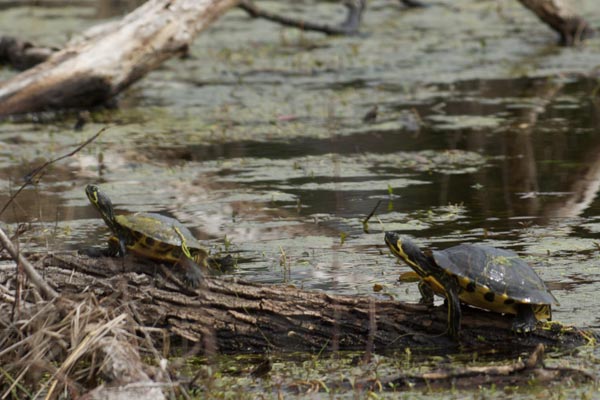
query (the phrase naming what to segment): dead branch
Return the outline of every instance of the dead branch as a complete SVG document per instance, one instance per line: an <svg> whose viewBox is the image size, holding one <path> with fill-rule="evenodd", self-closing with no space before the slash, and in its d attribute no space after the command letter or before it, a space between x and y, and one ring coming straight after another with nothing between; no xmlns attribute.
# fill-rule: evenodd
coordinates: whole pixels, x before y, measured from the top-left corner
<svg viewBox="0 0 600 400"><path fill-rule="evenodd" d="M348 35L357 33L360 26L362 15L366 6L366 0L348 0L343 3L348 9L348 13L344 22L338 25L322 24L304 20L291 18L267 11L256 6L252 0L241 0L239 7L245 11L253 18L262 18L286 26L295 27L302 30L309 31L315 31L331 35Z"/></svg>
<svg viewBox="0 0 600 400"><path fill-rule="evenodd" d="M348 13L345 21L339 25L321 24L282 16L260 9L250 0L150 0L119 21L107 23L90 29L61 50L38 48L12 38L4 38L0 43L0 56L19 68L25 68L43 60L44 62L0 84L0 116L57 109L76 108L88 108L105 103L168 59L186 52L195 36L230 8L238 5L252 16L264 18L289 26L332 34L352 34L358 31L366 4L366 0L347 0ZM568 10L561 0L518 0L560 34L562 43L572 46L595 32L583 18ZM400 0L406 5L411 7L423 5L416 1Z"/></svg>
<svg viewBox="0 0 600 400"><path fill-rule="evenodd" d="M52 300L58 297L59 295L53 288L46 283L42 277L23 255L21 254L13 244L2 228L0 228L0 243L8 252L12 258L16 261L18 265L22 266L26 274L35 286L40 289L46 300Z"/></svg>
<svg viewBox="0 0 600 400"><path fill-rule="evenodd" d="M581 17L568 8L563 0L518 0L521 4L536 14L540 20L547 24L560 35L561 43L566 46L572 46L577 44L594 34L594 29Z"/></svg>
<svg viewBox="0 0 600 400"><path fill-rule="evenodd" d="M25 176L25 181L22 185L9 199L0 211L0 217L8 207L14 200L22 191L26 187L39 180L43 171L48 167L53 164L64 159L72 156L78 153L82 149L99 137L99 135L107 129L107 127L104 127L95 134L85 141L79 145L72 151L64 155L46 162L29 173Z"/></svg>
<svg viewBox="0 0 600 400"><path fill-rule="evenodd" d="M176 366L169 369L165 357L169 350L159 351L154 347L162 341L165 349L169 348L170 338L186 338L196 343L189 354L222 352L311 351L358 349L365 351L367 360L371 352L424 348L442 351L456 350L458 345L442 333L446 324L446 311L443 306L432 310L422 306L361 296L340 296L301 290L287 286L253 284L233 279L207 278L200 289L183 293L172 283L153 272L161 269L130 259L91 259L65 255L61 256L37 256L37 268L44 268L45 276L60 292L62 301L24 304L18 320L11 320L6 312L0 312L0 356L3 361L3 373L15 378L7 382L0 379L0 388L6 393L22 393L31 382L37 395L47 392L48 398L67 390L74 398L85 394L84 399L115 398L162 399L166 390L179 389ZM593 340L589 333L556 325L549 329L539 329L529 335L515 335L510 330L511 320L490 312L464 309L460 350L493 350L497 354L505 350L512 353L540 345L568 348ZM552 377L591 378L580 371L544 368L541 362L542 353L539 349L526 363L445 371L441 369L419 374L404 373L357 382L363 388L398 388L422 385L435 385L494 382L512 384L524 383L532 373ZM0 285L15 288L8 268L0 270ZM154 356L154 367L142 362L141 351ZM268 373L269 360L254 371L255 376ZM0 311L13 306L0 297Z"/></svg>
<svg viewBox="0 0 600 400"><path fill-rule="evenodd" d="M16 261L18 265L22 266L26 274L35 286L40 289L46 300L53 300L59 296L55 290L47 284L31 264L21 255L16 246L14 246L11 240L0 227L0 243L8 252L11 257ZM74 155L98 137L103 132L108 128L103 128L70 152L64 155L46 162L29 173L21 187L12 195L0 211L0 217L8 207L25 187L29 185L34 181L40 178L40 174L49 166L61 160Z"/></svg>
<svg viewBox="0 0 600 400"><path fill-rule="evenodd" d="M426 4L416 0L399 0L405 7L412 8L420 8L429 7Z"/></svg>
<svg viewBox="0 0 600 400"><path fill-rule="evenodd" d="M6 36L2 36L0 39L0 64L8 64L13 68L19 70L25 70L44 61L57 51L57 49L45 47L37 47L28 41L24 41L14 37Z"/></svg>

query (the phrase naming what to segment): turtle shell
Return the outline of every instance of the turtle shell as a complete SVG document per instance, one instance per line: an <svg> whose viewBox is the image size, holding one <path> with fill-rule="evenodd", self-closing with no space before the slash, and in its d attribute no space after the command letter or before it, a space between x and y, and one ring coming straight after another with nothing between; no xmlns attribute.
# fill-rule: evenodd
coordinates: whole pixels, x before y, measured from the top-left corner
<svg viewBox="0 0 600 400"><path fill-rule="evenodd" d="M176 219L154 213L134 213L136 214L118 215L114 218L118 224L126 230L131 238L127 244L130 250L139 255L159 260L170 261L177 261L181 255L182 237L185 239L186 245L193 256L198 254L197 260L203 259L207 255L206 251L192 234L189 229ZM115 237L111 240L118 240Z"/></svg>
<svg viewBox="0 0 600 400"><path fill-rule="evenodd" d="M149 237L163 243L170 244L174 246L181 246L181 238L175 229L176 227L185 239L187 245L190 249L203 248L188 228L176 219L159 214L153 213L137 213L125 215L117 215L116 220L120 225L131 231L140 233L144 236Z"/></svg>
<svg viewBox="0 0 600 400"><path fill-rule="evenodd" d="M523 260L514 252L483 245L462 244L439 251L432 251L430 255L438 266L448 273L457 277L461 288L459 296L462 301L476 306L501 312L516 313L515 304L525 304L544 305L559 304L556 299L530 265Z"/></svg>

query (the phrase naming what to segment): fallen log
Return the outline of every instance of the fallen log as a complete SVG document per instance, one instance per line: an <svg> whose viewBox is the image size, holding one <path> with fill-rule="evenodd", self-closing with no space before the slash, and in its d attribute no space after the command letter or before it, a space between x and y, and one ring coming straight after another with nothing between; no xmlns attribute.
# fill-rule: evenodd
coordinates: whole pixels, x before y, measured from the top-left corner
<svg viewBox="0 0 600 400"><path fill-rule="evenodd" d="M104 258L95 259L68 254L42 257L37 263L45 278L62 296L75 299L83 292L90 291L99 299L123 299L120 307L127 306L142 326L164 329L170 336L183 338L196 343L207 353L220 352L309 351L364 350L376 352L410 348L462 349L493 348L497 351L507 350L512 354L518 348L531 349L541 343L548 347L569 347L581 345L593 339L590 333L574 328L565 327L557 323L550 323L530 334L517 335L511 331L512 318L468 307L464 308L460 343L454 342L445 334L447 313L443 305L430 310L425 306L367 296L334 295L316 291L308 291L289 286L256 284L233 278L206 277L202 287L193 291L178 284L175 279L165 279L160 267L143 264L129 256L124 259ZM8 282L9 276L0 270L0 285Z"/></svg>
<svg viewBox="0 0 600 400"><path fill-rule="evenodd" d="M231 352L261 353L262 362L247 373L256 378L270 374L273 355L296 350L317 352L353 349L363 350L363 374L351 383L333 377L329 382L293 379L286 384L288 390L311 393L328 388L379 392L388 390L401 391L416 387L479 387L483 385L525 385L533 378L540 381L588 382L597 378L585 371L566 367L545 367L542 362L543 347L566 348L593 341L594 337L586 332L556 324L528 335L515 336L510 330L511 320L500 315L466 308L460 344L443 335L446 311L443 306L434 309L366 296L339 296L278 285L258 285L230 278L208 277L201 288L194 290L183 287L165 267L166 277L151 272L162 270L161 266L144 264L128 256L124 259L103 258L95 259L70 255L36 255L28 257L60 296L48 302L41 300L34 287L23 284L15 264L0 264L0 339L5 345L0 351L7 380L0 379L0 389L6 393L17 385L12 394L47 393L48 397L68 391L70 395L87 399L106 398L161 399L194 390L206 391L214 377L201 378L201 369L191 380L180 374L180 366L192 355L200 353ZM371 357L372 352L389 353L395 351L417 353L420 349L428 352L483 351L513 357L531 349L529 361L457 368L437 364L435 369L376 373L377 358ZM196 342L183 358L169 361L171 341L179 337ZM178 353L186 349L182 340L177 347ZM152 363L144 362L150 356Z"/></svg>
<svg viewBox="0 0 600 400"><path fill-rule="evenodd" d="M0 84L0 116L65 108L85 108L104 103L169 58L185 53L195 36L231 7L236 6L239 0L150 0L119 21L95 27L84 33L82 38L73 41L63 49L53 54L44 62Z"/></svg>

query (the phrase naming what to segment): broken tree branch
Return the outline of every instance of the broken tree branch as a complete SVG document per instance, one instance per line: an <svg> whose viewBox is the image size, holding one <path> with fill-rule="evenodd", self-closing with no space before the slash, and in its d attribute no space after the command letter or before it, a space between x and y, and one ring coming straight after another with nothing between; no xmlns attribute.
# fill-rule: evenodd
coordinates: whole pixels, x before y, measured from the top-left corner
<svg viewBox="0 0 600 400"><path fill-rule="evenodd" d="M324 24L317 23L304 20L291 18L267 11L256 6L252 0L241 0L239 7L245 11L253 18L262 18L286 26L295 27L307 31L315 31L331 35L348 35L357 33L360 26L362 15L366 6L366 0L349 0L344 3L348 9L348 13L344 22L338 25Z"/></svg>
<svg viewBox="0 0 600 400"><path fill-rule="evenodd" d="M19 70L25 70L34 66L44 61L57 51L58 49L43 47L37 47L28 41L24 41L14 37L6 36L2 36L0 39L0 64L8 64L13 68Z"/></svg>
<svg viewBox="0 0 600 400"><path fill-rule="evenodd" d="M428 7L428 5L417 0L399 0L405 7L412 8L421 8Z"/></svg>
<svg viewBox="0 0 600 400"><path fill-rule="evenodd" d="M518 0L521 4L536 14L540 20L547 24L560 35L561 43L566 46L572 46L593 35L595 30L581 17L568 8L563 0Z"/></svg>
<svg viewBox="0 0 600 400"><path fill-rule="evenodd" d="M7 250L9 254L17 264L22 266L25 272L33 284L38 288L39 288L46 300L52 300L58 297L59 295L42 277L23 255L18 251L4 231L0 227L0 244Z"/></svg>
<svg viewBox="0 0 600 400"><path fill-rule="evenodd" d="M171 57L185 53L195 36L231 7L236 6L239 0L150 0L117 22L93 28L87 32L85 40L74 41L62 50L55 53L44 62L0 84L0 116L65 108L85 108L104 103Z"/></svg>

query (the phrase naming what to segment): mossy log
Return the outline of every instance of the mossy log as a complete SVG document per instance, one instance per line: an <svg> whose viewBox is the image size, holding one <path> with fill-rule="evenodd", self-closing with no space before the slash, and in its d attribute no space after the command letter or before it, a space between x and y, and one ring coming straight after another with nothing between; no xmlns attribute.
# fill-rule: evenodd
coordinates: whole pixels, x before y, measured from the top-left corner
<svg viewBox="0 0 600 400"><path fill-rule="evenodd" d="M206 277L200 289L191 290L177 284L177 279L164 268L141 263L131 258L92 258L68 255L45 256L37 261L37 268L41 270L46 280L63 296L74 299L83 292L91 291L100 299L117 299L135 310L136 318L142 326L165 329L172 336L199 343L206 352L323 351L350 350L363 350L376 352L418 347L425 348L493 348L497 351L503 350L530 349L541 343L548 347L569 347L583 344L590 339L588 332L555 324L542 328L542 323L535 332L525 335L517 335L510 330L513 318L464 306L460 342L453 341L444 333L447 325L445 305L429 309L425 306L367 296L335 295L317 291L302 290L291 286L256 284L229 277ZM5 272L0 275L0 283L6 283L9 278Z"/></svg>

